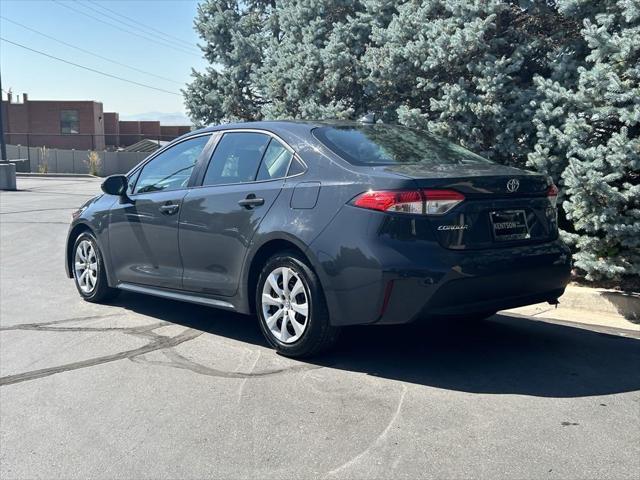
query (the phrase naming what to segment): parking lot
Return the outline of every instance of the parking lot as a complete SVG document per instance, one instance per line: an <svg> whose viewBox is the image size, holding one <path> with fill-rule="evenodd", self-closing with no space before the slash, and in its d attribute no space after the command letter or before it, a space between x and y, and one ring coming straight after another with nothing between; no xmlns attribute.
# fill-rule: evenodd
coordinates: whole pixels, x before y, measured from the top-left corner
<svg viewBox="0 0 640 480"><path fill-rule="evenodd" d="M18 178L19 191L0 193L0 478L434 478L639 478L640 466L640 335L628 331L564 324L502 313L476 325L454 324L396 327L360 327L348 329L335 351L310 361L295 361L279 356L266 346L255 319L205 307L125 293L109 306L84 303L64 272L64 243L72 210L100 190L98 178Z"/></svg>

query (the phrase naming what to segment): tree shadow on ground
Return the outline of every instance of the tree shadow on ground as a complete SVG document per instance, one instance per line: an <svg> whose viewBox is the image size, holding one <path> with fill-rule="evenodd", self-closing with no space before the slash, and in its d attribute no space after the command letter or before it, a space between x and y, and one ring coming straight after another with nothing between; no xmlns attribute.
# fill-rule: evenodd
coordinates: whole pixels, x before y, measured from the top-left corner
<svg viewBox="0 0 640 480"><path fill-rule="evenodd" d="M373 376L444 389L476 393L509 394L564 398L603 395L640 390L640 339L504 314L500 314L478 323L444 322L416 325L346 327L338 346L329 353L302 361L334 369L365 373ZM267 346L255 318L200 306L139 295L123 294L116 304L132 311L216 335L263 347Z"/></svg>

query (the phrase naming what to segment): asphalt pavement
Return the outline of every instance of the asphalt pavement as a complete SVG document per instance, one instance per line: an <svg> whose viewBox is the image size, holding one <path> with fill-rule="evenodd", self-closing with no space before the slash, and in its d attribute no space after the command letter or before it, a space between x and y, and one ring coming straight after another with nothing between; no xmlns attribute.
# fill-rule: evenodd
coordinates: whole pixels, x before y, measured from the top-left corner
<svg viewBox="0 0 640 480"><path fill-rule="evenodd" d="M64 243L72 210L99 191L99 180L88 178L18 178L18 192L0 192L0 479L28 479L310 478L410 478L640 478L640 335L634 332L563 323L512 314L498 314L485 322L394 327L356 327L348 329L335 351L307 362L281 358L266 346L254 318L183 303L124 293L110 305L94 305L82 301L64 271Z"/></svg>

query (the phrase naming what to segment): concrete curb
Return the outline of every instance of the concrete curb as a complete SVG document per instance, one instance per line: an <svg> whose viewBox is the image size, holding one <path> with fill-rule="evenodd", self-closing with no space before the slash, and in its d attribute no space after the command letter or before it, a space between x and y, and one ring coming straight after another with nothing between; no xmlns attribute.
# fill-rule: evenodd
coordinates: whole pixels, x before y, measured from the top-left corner
<svg viewBox="0 0 640 480"><path fill-rule="evenodd" d="M52 178L103 178L99 177L89 174L84 174L62 173L37 173L20 172L16 173L17 177L45 178L49 177Z"/></svg>
<svg viewBox="0 0 640 480"><path fill-rule="evenodd" d="M640 294L632 292L624 292L613 290L592 288L569 285L564 294L559 300L560 306L575 309L619 315L630 321L640 321Z"/></svg>

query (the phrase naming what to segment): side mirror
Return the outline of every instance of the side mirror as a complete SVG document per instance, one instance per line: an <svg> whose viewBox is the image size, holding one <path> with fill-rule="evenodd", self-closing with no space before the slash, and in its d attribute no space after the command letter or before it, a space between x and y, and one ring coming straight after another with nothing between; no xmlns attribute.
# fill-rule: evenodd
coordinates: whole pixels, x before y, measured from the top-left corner
<svg viewBox="0 0 640 480"><path fill-rule="evenodd" d="M101 186L102 191L107 194L121 197L126 196L128 185L128 180L126 176L122 175L113 175L108 177L107 177Z"/></svg>

